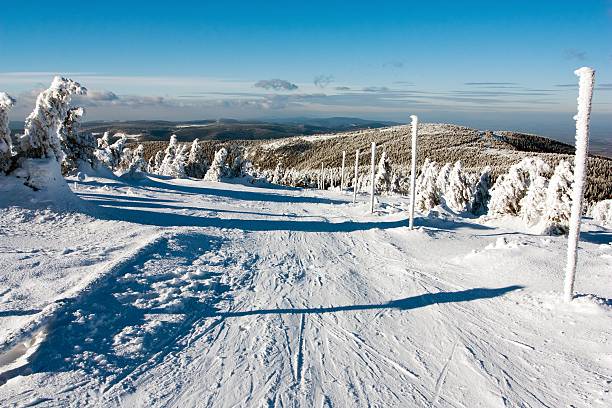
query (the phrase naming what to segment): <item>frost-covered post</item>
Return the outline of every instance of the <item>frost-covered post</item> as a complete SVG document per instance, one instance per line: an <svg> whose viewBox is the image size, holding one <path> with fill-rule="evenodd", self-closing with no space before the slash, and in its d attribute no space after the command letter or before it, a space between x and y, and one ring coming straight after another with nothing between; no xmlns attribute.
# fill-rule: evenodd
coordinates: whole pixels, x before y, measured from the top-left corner
<svg viewBox="0 0 612 408"><path fill-rule="evenodd" d="M320 185L319 187L322 191L324 188L324 167L323 163L321 163L321 167L319 179L319 183Z"/></svg>
<svg viewBox="0 0 612 408"><path fill-rule="evenodd" d="M358 175L359 155L359 149L357 149L356 152L355 160L354 177L353 188L354 192L353 197L353 203L357 202L356 201L358 185Z"/></svg>
<svg viewBox="0 0 612 408"><path fill-rule="evenodd" d="M594 69L587 67L582 67L574 72L579 78L579 89L577 114L574 118L576 121L576 145L574 171L574 182L573 186L569 234L568 238L567 259L566 271L564 289L564 296L566 301L572 301L573 295L577 257L577 249L580 231L580 224L582 212L583 197L583 193L586 176L586 170L588 151L589 122L590 118L592 96L594 84Z"/></svg>
<svg viewBox="0 0 612 408"><path fill-rule="evenodd" d="M343 193L344 189L344 179L345 167L346 151L343 151L342 153L342 157L341 176L341 181L340 188Z"/></svg>
<svg viewBox="0 0 612 408"><path fill-rule="evenodd" d="M411 154L412 152L411 165L410 186L411 192L409 222L409 228L413 230L414 222L414 213L416 193L415 190L416 162L417 140L418 117L415 115L411 115L412 122L411 123L412 137Z"/></svg>
<svg viewBox="0 0 612 408"><path fill-rule="evenodd" d="M374 206L375 184L375 167L376 147L376 143L372 141L371 150L371 198L370 202L371 212L372 214L374 211Z"/></svg>

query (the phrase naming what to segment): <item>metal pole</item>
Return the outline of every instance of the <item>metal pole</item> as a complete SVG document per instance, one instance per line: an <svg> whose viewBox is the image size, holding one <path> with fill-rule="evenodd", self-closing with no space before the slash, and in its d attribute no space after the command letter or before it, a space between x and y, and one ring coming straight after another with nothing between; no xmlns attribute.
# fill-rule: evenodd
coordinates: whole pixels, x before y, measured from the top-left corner
<svg viewBox="0 0 612 408"><path fill-rule="evenodd" d="M570 221L570 227L568 239L566 272L564 286L564 299L569 302L573 299L573 295L577 260L577 253L580 230L580 223L582 214L583 196L584 186L586 178L586 171L588 152L589 122L591 111L591 105L594 82L594 70L588 67L584 67L574 71L579 78L579 90L577 115L575 116L576 124L576 146L574 170L574 180L572 192L572 199Z"/></svg>
<svg viewBox="0 0 612 408"><path fill-rule="evenodd" d="M345 167L346 151L343 151L342 154L342 159L341 178L341 183L340 188L343 193L344 189L344 179Z"/></svg>
<svg viewBox="0 0 612 408"><path fill-rule="evenodd" d="M375 178L375 167L376 147L376 143L372 141L371 150L371 204L371 213L375 212L374 211L374 202L375 188L374 184Z"/></svg>
<svg viewBox="0 0 612 408"><path fill-rule="evenodd" d="M359 155L359 149L357 149L356 152L355 160L354 177L353 189L354 189L353 199L353 203L357 202L356 201L358 186L358 175Z"/></svg>
<svg viewBox="0 0 612 408"><path fill-rule="evenodd" d="M411 115L412 122L411 123L412 137L411 154L412 152L411 165L411 173L410 182L411 194L410 205L409 224L409 228L412 230L414 226L414 219L415 197L416 156L417 150L417 140L418 118L416 115Z"/></svg>

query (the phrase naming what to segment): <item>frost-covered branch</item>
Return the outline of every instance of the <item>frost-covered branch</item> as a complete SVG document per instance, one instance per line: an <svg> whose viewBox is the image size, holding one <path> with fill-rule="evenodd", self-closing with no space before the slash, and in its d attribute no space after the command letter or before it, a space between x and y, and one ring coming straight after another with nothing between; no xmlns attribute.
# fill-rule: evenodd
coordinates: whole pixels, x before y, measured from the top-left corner
<svg viewBox="0 0 612 408"><path fill-rule="evenodd" d="M11 166L13 152L9 124L8 112L13 107L15 100L10 96L4 92L0 92L0 172L5 173Z"/></svg>

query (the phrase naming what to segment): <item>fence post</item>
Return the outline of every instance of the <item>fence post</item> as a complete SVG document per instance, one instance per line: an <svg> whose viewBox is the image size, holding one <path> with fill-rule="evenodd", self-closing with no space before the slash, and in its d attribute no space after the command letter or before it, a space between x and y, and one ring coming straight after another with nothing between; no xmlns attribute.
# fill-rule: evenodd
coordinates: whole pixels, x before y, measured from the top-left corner
<svg viewBox="0 0 612 408"><path fill-rule="evenodd" d="M344 179L345 167L346 151L343 151L342 154L342 159L341 178L341 183L340 188L342 193L344 190Z"/></svg>
<svg viewBox="0 0 612 408"><path fill-rule="evenodd" d="M358 186L358 175L359 155L359 149L357 149L356 152L355 160L354 177L353 189L354 189L353 199L353 203L357 202L356 201Z"/></svg>
<svg viewBox="0 0 612 408"><path fill-rule="evenodd" d="M376 147L376 143L372 141L371 150L371 204L371 213L375 212L374 211L374 202L375 188L374 184L375 178L375 167Z"/></svg>
<svg viewBox="0 0 612 408"><path fill-rule="evenodd" d="M417 142L418 116L414 115L411 115L412 123L411 121L412 139L411 152L412 156L411 161L411 171L410 182L411 194L410 205L409 224L409 228L412 230L414 226L414 220L415 196L416 164Z"/></svg>
<svg viewBox="0 0 612 408"><path fill-rule="evenodd" d="M566 272L564 286L564 297L567 302L572 300L573 296L577 258L577 253L583 204L583 194L586 175L586 171L588 151L589 124L591 109L591 105L594 82L594 69L587 67L582 67L574 72L579 78L579 88L577 114L575 117L576 123L576 145L574 171L574 180L572 192L572 199L570 221L570 228L568 238Z"/></svg>

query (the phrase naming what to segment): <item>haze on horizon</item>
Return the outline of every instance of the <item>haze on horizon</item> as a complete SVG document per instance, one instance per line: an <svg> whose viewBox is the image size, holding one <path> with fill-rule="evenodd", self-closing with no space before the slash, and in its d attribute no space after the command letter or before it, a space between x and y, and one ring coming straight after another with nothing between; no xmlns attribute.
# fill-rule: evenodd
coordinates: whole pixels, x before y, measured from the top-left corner
<svg viewBox="0 0 612 408"><path fill-rule="evenodd" d="M257 4L253 2L185 3L172 8L166 3L108 1L98 5L66 0L59 10L56 5L39 1L6 4L0 17L0 91L7 91L19 100L10 118L21 121L33 107L36 95L57 74L74 78L90 90L89 95L77 102L86 106L86 120L118 120L143 119L189 120L225 117L240 119L347 116L407 122L409 114L418 114L423 121L456 123L475 127L527 131L566 140L573 135L577 80L572 70L587 64L597 70L592 123L593 139L607 144L612 124L612 2L606 0L585 2L553 1L531 2L521 0L504 5L475 0L466 4L448 1L416 2L314 2L295 4L273 1Z"/></svg>

